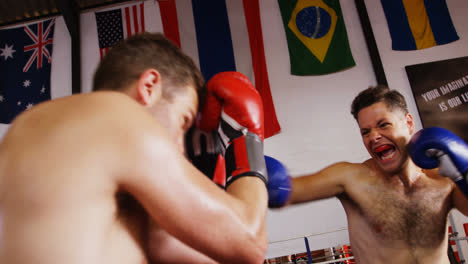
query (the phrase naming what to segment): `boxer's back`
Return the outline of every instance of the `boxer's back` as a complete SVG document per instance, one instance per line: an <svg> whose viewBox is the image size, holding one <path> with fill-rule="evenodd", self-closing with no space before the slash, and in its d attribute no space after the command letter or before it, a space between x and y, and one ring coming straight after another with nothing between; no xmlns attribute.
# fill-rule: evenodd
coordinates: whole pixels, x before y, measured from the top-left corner
<svg viewBox="0 0 468 264"><path fill-rule="evenodd" d="M119 111L132 113L136 108L127 96L114 93L95 93L65 98L45 103L36 107L21 115L14 121L0 146L0 263L142 263L144 258L139 227L144 216L122 215L116 200L116 195L119 189L115 176L124 158L119 150L124 142L118 126L126 121L117 122Z"/></svg>

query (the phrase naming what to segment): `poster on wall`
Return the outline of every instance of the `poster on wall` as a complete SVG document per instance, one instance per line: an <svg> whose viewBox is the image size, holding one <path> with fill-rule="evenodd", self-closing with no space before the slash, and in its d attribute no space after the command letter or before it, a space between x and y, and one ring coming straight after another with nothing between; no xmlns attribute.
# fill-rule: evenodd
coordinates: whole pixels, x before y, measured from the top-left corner
<svg viewBox="0 0 468 264"><path fill-rule="evenodd" d="M446 128L459 136L468 142L468 57L457 58L414 65L410 65L405 67L410 84L418 109L422 123L425 128L434 126Z"/></svg>

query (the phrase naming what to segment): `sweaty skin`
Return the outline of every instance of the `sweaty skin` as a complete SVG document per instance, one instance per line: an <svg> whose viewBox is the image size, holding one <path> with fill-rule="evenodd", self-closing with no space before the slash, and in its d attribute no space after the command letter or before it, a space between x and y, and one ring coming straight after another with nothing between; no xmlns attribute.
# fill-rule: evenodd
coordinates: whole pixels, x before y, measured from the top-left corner
<svg viewBox="0 0 468 264"><path fill-rule="evenodd" d="M124 100L123 95L112 94L101 102L97 101L104 96L100 94L96 96L85 95L60 99L53 103L44 103L19 116L3 140L0 150L1 163L0 168L0 208L3 218L1 229L3 233L0 248L0 263L30 263L38 261L42 263L144 263L144 252L142 247L144 238L144 216L130 212L140 210L130 205L131 201L122 194L118 194L120 187L116 177L119 170L119 160L129 160L128 153L121 150L135 143L124 126L131 125L131 115L135 105L128 100ZM116 120L117 115L109 114L111 100L122 105L122 110L114 109L122 116ZM118 201L124 205L119 209ZM123 108L129 112L123 113Z"/></svg>
<svg viewBox="0 0 468 264"><path fill-rule="evenodd" d="M234 263L233 259L239 258L248 263L255 263L262 260L266 249L263 220L266 209L266 192L256 192L246 188L251 193L259 193L250 199L259 199L258 208L246 208L241 200L227 194L194 168L185 158L181 150L184 130L191 124L196 113L196 95L194 90L179 98L179 103L168 108L161 107L151 110L164 116L164 111L173 113L165 120L158 120L140 104L123 93L113 92L97 92L62 98L40 104L18 116L0 144L0 263L45 263L49 264L100 263L150 263L160 263L158 249L173 249L165 253L175 258L179 249L188 250L186 255L181 251L182 256L193 257L194 263ZM249 180L250 188L264 189L262 181L247 177L246 181L240 180L236 184L240 187ZM257 209L259 214L253 217L250 209Z"/></svg>
<svg viewBox="0 0 468 264"><path fill-rule="evenodd" d="M347 215L348 227L352 251L357 263L364 264L396 263L401 264L419 263L426 264L449 264L447 252L448 243L447 224L448 213L453 207L468 215L468 200L450 179L439 176L436 170L423 171L414 164L407 155L406 146L414 130L412 115L389 110L384 103L376 103L361 110L358 115L358 122L364 143L372 158L362 163L339 162L329 166L316 173L293 178L291 203L301 203L335 196L340 200Z"/></svg>

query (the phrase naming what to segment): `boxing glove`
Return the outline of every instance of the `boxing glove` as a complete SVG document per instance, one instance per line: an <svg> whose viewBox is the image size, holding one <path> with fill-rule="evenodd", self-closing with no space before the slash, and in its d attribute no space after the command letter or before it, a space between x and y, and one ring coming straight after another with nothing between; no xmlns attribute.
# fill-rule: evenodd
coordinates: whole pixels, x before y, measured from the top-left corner
<svg viewBox="0 0 468 264"><path fill-rule="evenodd" d="M468 145L460 138L449 130L437 127L429 127L421 130L414 134L408 145L408 150L411 157L415 164L422 168L431 169L439 167L439 174L443 176L451 178L468 197L468 185L467 181L468 171Z"/></svg>
<svg viewBox="0 0 468 264"><path fill-rule="evenodd" d="M225 149L224 154L226 169L226 188L234 181L244 176L251 176L258 177L267 183L267 174L263 150L264 125L263 108L261 97L248 79L242 74L238 72L221 72L212 77L207 83L207 95L205 103L201 111L201 115L197 123L198 127L206 132L218 131L221 140Z"/></svg>
<svg viewBox="0 0 468 264"><path fill-rule="evenodd" d="M268 175L268 182L267 187L269 200L268 201L269 208L276 208L284 206L289 200L291 193L292 188L291 183L291 178L287 169L281 162L274 158L265 155L265 159Z"/></svg>
<svg viewBox="0 0 468 264"><path fill-rule="evenodd" d="M208 177L221 188L225 188L226 181L225 162L223 156L224 149L221 141L216 131L208 132L203 131L194 126L185 134L185 147L187 158L191 161L193 165Z"/></svg>

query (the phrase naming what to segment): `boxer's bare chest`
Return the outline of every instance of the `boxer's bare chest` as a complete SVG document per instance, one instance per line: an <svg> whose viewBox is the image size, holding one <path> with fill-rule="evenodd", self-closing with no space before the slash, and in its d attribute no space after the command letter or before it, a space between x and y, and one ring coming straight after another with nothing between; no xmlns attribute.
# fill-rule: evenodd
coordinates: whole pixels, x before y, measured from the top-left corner
<svg viewBox="0 0 468 264"><path fill-rule="evenodd" d="M428 247L440 245L440 242L444 240L446 232L446 226L447 216L451 207L450 196L452 186L445 181L436 181L425 178L406 189L402 186L389 185L383 184L368 186L365 189L350 195L343 204L346 207L353 207L347 209L354 211L351 217L358 217L360 221L365 222L368 227L376 239L384 241L394 241L396 240L407 243L410 247Z"/></svg>

